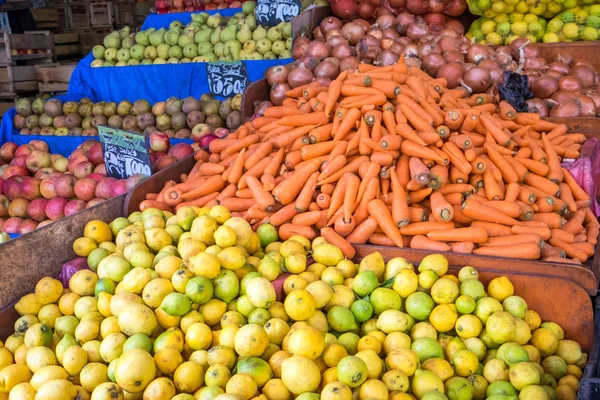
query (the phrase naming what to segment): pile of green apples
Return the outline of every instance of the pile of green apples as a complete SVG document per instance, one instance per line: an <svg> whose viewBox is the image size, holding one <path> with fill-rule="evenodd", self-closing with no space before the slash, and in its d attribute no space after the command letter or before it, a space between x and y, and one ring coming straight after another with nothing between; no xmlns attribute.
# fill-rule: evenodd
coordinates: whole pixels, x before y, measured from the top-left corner
<svg viewBox="0 0 600 400"><path fill-rule="evenodd" d="M245 2L242 12L230 17L224 17L219 14L196 13L191 15L192 22L184 26L180 21L173 21L168 28L156 29L152 28L135 33L131 32L129 27L125 27L106 36L102 45L95 46L92 51L94 59L91 64L92 67L110 66L124 66L174 63L203 62L282 59L292 57L292 30L291 23L287 22L271 27L257 25L254 13L254 2Z"/></svg>

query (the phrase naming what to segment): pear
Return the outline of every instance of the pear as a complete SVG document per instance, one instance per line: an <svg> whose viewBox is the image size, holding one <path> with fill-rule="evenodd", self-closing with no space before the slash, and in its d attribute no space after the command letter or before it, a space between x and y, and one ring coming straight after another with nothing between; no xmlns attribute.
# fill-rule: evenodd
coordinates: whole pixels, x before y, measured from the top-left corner
<svg viewBox="0 0 600 400"><path fill-rule="evenodd" d="M121 39L123 39L129 36L131 32L131 30L129 26L124 26L123 28L118 31L118 33Z"/></svg>
<svg viewBox="0 0 600 400"><path fill-rule="evenodd" d="M258 26L252 33L252 39L255 41L259 41L257 40L263 39L267 37L267 30L262 26Z"/></svg>
<svg viewBox="0 0 600 400"><path fill-rule="evenodd" d="M251 30L255 30L257 27L256 19L254 15L253 14L248 16L244 18L244 24L248 25L248 26Z"/></svg>
<svg viewBox="0 0 600 400"><path fill-rule="evenodd" d="M224 44L222 43L216 43L214 47L214 54L219 58L224 56Z"/></svg>
<svg viewBox="0 0 600 400"><path fill-rule="evenodd" d="M131 59L134 59L139 61L143 60L144 56L145 48L143 45L139 44L134 44L129 50Z"/></svg>
<svg viewBox="0 0 600 400"><path fill-rule="evenodd" d="M220 41L224 43L231 40L235 40L236 38L237 30L237 26L233 25L231 25L222 30L220 34Z"/></svg>
<svg viewBox="0 0 600 400"><path fill-rule="evenodd" d="M157 57L159 58L156 58L153 62L153 64L166 64L166 60L163 58Z"/></svg>
<svg viewBox="0 0 600 400"><path fill-rule="evenodd" d="M227 26L236 25L240 22L240 19L234 16L233 16L229 18L227 22Z"/></svg>
<svg viewBox="0 0 600 400"><path fill-rule="evenodd" d="M198 55L197 47L196 44L192 43L187 43L183 48L183 53L186 58L191 59L192 59Z"/></svg>
<svg viewBox="0 0 600 400"><path fill-rule="evenodd" d="M149 65L153 64L153 60L149 59L146 59L142 60L140 64L143 65Z"/></svg>
<svg viewBox="0 0 600 400"><path fill-rule="evenodd" d="M155 59L158 57L157 52L157 48L154 46L148 46L144 48L144 53L143 55L144 59L154 60Z"/></svg>
<svg viewBox="0 0 600 400"><path fill-rule="evenodd" d="M191 33L181 35L178 40L178 45L183 48L186 45L192 43L194 43L194 34L190 32Z"/></svg>
<svg viewBox="0 0 600 400"><path fill-rule="evenodd" d="M206 23L209 27L214 28L218 27L221 23L222 18L220 14L219 13L215 13L217 14L210 15L207 19Z"/></svg>
<svg viewBox="0 0 600 400"><path fill-rule="evenodd" d="M165 31L163 28L160 29L153 32L149 35L149 41L151 45L156 47L160 44L164 43L163 39Z"/></svg>
<svg viewBox="0 0 600 400"><path fill-rule="evenodd" d="M251 1L247 1L249 2L244 2L242 6L242 12L247 15L253 15L255 11L256 3L257 2Z"/></svg>
<svg viewBox="0 0 600 400"><path fill-rule="evenodd" d="M146 31L141 31L136 34L135 37L135 42L143 46L147 46L150 44L149 40L150 30L144 30Z"/></svg>
<svg viewBox="0 0 600 400"><path fill-rule="evenodd" d="M177 30L181 29L182 25L181 21L175 20L176 21L172 21L169 25L169 29L172 30Z"/></svg>
<svg viewBox="0 0 600 400"><path fill-rule="evenodd" d="M204 55L209 53L213 53L213 49L214 49L213 45L209 42L208 41L206 42L198 43L197 50L198 55Z"/></svg>
<svg viewBox="0 0 600 400"><path fill-rule="evenodd" d="M292 37L292 27L291 22L284 22L279 25L281 29L283 36L283 38L287 39Z"/></svg>
<svg viewBox="0 0 600 400"><path fill-rule="evenodd" d="M243 51L247 54L254 53L252 52L256 51L256 41L254 40L247 40L243 45Z"/></svg>
<svg viewBox="0 0 600 400"><path fill-rule="evenodd" d="M243 44L248 41L252 39L252 32L248 26L246 25L242 25L242 26L238 31L236 35L237 40L241 43Z"/></svg>
<svg viewBox="0 0 600 400"><path fill-rule="evenodd" d="M105 48L109 49L107 48L119 49L121 45L121 39L119 35L118 31L114 31L105 37L103 43Z"/></svg>
<svg viewBox="0 0 600 400"><path fill-rule="evenodd" d="M282 37L283 37L281 28L278 27L280 26L275 26L268 29L267 34L267 38L272 42L274 42L282 39Z"/></svg>
<svg viewBox="0 0 600 400"><path fill-rule="evenodd" d="M179 38L179 32L171 29L165 33L164 38L164 42L169 45L177 45Z"/></svg>
<svg viewBox="0 0 600 400"><path fill-rule="evenodd" d="M180 46L176 45L169 47L168 54L170 59L173 58L180 60L182 57L183 59L183 50Z"/></svg>
<svg viewBox="0 0 600 400"><path fill-rule="evenodd" d="M266 60L273 60L278 58L278 56L272 51L268 51L263 55L263 59Z"/></svg>
<svg viewBox="0 0 600 400"><path fill-rule="evenodd" d="M156 48L156 50L158 58L168 59L169 46L168 44L162 43L163 44L159 44Z"/></svg>
<svg viewBox="0 0 600 400"><path fill-rule="evenodd" d="M214 45L215 45L220 42L220 36L222 29L221 27L216 27L213 31L210 38L210 42Z"/></svg>
<svg viewBox="0 0 600 400"><path fill-rule="evenodd" d="M259 53L264 55L265 54L271 50L272 44L270 40L266 38L265 38L258 40L256 43L256 49Z"/></svg>
<svg viewBox="0 0 600 400"><path fill-rule="evenodd" d="M212 29L205 27L201 29L195 33L194 38L194 43L199 44L203 42L208 42L210 39L212 33Z"/></svg>

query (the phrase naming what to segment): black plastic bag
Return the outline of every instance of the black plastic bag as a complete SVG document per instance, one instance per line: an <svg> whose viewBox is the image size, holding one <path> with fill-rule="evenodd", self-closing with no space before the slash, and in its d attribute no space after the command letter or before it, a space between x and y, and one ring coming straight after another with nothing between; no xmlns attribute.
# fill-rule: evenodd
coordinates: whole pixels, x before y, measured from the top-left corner
<svg viewBox="0 0 600 400"><path fill-rule="evenodd" d="M519 112L528 112L528 108L526 100L533 98L534 96L530 90L528 84L528 77L515 72L505 71L503 73L503 84L497 84L500 95L500 99L505 100L509 103Z"/></svg>

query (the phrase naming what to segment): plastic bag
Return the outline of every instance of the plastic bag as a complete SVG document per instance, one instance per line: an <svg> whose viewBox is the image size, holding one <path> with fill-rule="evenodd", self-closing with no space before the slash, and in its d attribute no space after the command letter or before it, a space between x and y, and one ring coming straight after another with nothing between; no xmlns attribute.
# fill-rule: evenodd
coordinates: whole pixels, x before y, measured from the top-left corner
<svg viewBox="0 0 600 400"><path fill-rule="evenodd" d="M576 160L569 162L563 162L561 165L571 173L579 185L591 197L591 209L596 217L600 217L600 205L597 200L600 194L600 184L597 180L600 175L600 141L595 137L586 141L581 148L581 156Z"/></svg>
<svg viewBox="0 0 600 400"><path fill-rule="evenodd" d="M600 4L588 6L571 8L561 13L549 21L543 39L543 43L582 41L592 41L600 39Z"/></svg>
<svg viewBox="0 0 600 400"><path fill-rule="evenodd" d="M500 99L505 100L509 103L519 112L529 112L527 102L525 101L534 97L533 93L530 91L528 83L528 76L513 72L505 71L503 73L503 83L498 85L497 85L500 96Z"/></svg>
<svg viewBox="0 0 600 400"><path fill-rule="evenodd" d="M465 36L479 43L494 45L507 45L519 37L524 37L529 39L531 43L536 43L542 40L545 33L547 24L545 20L533 14L523 14L515 12L510 14L505 14L499 15L493 18L482 17L473 22L469 30Z"/></svg>
<svg viewBox="0 0 600 400"><path fill-rule="evenodd" d="M503 0L467 0L467 4L471 13L489 18L493 18L501 14L508 14L513 12L526 13L531 13L546 18L551 18L564 10L595 1L593 0L569 0L531 1L521 0L516 2Z"/></svg>
<svg viewBox="0 0 600 400"><path fill-rule="evenodd" d="M65 288L69 288L69 281L74 274L80 270L87 269L88 267L87 258L82 257L78 257L63 264L59 277L59 279Z"/></svg>

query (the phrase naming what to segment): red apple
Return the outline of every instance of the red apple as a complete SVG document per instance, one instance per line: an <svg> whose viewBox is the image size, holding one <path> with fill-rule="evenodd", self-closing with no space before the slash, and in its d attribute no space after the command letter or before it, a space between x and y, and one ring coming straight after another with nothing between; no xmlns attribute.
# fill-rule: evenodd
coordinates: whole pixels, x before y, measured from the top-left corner
<svg viewBox="0 0 600 400"><path fill-rule="evenodd" d="M95 194L95 190L98 182L95 180L88 177L81 179L75 183L74 190L75 195L80 199L85 201L89 201L96 197Z"/></svg>
<svg viewBox="0 0 600 400"><path fill-rule="evenodd" d="M77 155L73 157L74 156L69 157L68 168L69 173L73 173L76 165L82 162L86 162L89 161L87 157L88 156L86 156L82 154L77 154Z"/></svg>
<svg viewBox="0 0 600 400"><path fill-rule="evenodd" d="M21 155L14 158L13 159L10 164L12 166L19 166L27 168L27 164L26 161L28 156L22 155Z"/></svg>
<svg viewBox="0 0 600 400"><path fill-rule="evenodd" d="M51 167L45 167L47 168L42 168L35 173L34 176L36 178L41 180L46 178L47 177L52 173L55 172L55 169Z"/></svg>
<svg viewBox="0 0 600 400"><path fill-rule="evenodd" d="M69 200L65 198L61 197L56 197L48 201L45 211L48 218L54 221L64 217L64 209Z"/></svg>
<svg viewBox="0 0 600 400"><path fill-rule="evenodd" d="M143 180L147 178L147 176L142 174L136 174L127 178L126 181L127 190L130 190Z"/></svg>
<svg viewBox="0 0 600 400"><path fill-rule="evenodd" d="M46 199L51 199L57 197L57 194L55 188L54 189L54 184L57 178L57 176L51 174L48 178L43 179L40 184L40 192L42 196Z"/></svg>
<svg viewBox="0 0 600 400"><path fill-rule="evenodd" d="M170 148L168 152L168 154L174 157L178 161L184 158L190 154L194 153L194 151L190 145L185 143L178 143Z"/></svg>
<svg viewBox="0 0 600 400"><path fill-rule="evenodd" d="M56 178L54 184L54 188L58 196L67 198L71 198L75 196L74 190L74 186L77 179L74 175L65 174Z"/></svg>
<svg viewBox="0 0 600 400"><path fill-rule="evenodd" d="M26 163L27 167L30 171L34 172L42 168L49 167L52 165L52 161L50 157L49 153L38 150L35 150L29 154L26 159Z"/></svg>
<svg viewBox="0 0 600 400"><path fill-rule="evenodd" d="M88 151L86 149L78 148L72 152L69 156L69 160L75 157L82 155L87 157L87 155Z"/></svg>
<svg viewBox="0 0 600 400"><path fill-rule="evenodd" d="M68 169L69 164L69 160L63 156L59 156L61 157L55 159L53 162L53 168L57 171L62 172L66 172Z"/></svg>
<svg viewBox="0 0 600 400"><path fill-rule="evenodd" d="M90 161L96 165L98 165L104 162L103 154L101 144L99 143L95 143L89 150L87 155Z"/></svg>
<svg viewBox="0 0 600 400"><path fill-rule="evenodd" d="M100 163L102 164L98 164L94 169L94 173L99 174L103 176L106 176L106 167L104 163Z"/></svg>
<svg viewBox="0 0 600 400"><path fill-rule="evenodd" d="M27 217L27 208L30 202L23 198L18 198L13 200L12 200L8 207L8 214L12 217Z"/></svg>
<svg viewBox="0 0 600 400"><path fill-rule="evenodd" d="M127 192L127 186L126 181L127 180L124 179L116 181L112 188L111 197L115 197L123 194Z"/></svg>
<svg viewBox="0 0 600 400"><path fill-rule="evenodd" d="M79 146L82 149L87 151L91 149L93 146L98 145L101 143L96 139L88 139Z"/></svg>
<svg viewBox="0 0 600 400"><path fill-rule="evenodd" d="M23 235L33 231L37 228L38 224L38 222L32 219L29 218L22 221L20 229L19 234Z"/></svg>
<svg viewBox="0 0 600 400"><path fill-rule="evenodd" d="M27 213L29 217L39 222L40 222L46 219L46 214L45 210L48 200L42 198L38 198L31 201L27 209Z"/></svg>
<svg viewBox="0 0 600 400"><path fill-rule="evenodd" d="M18 217L11 217L6 220L2 226L2 231L11 234L18 234L20 231L21 226L23 219Z"/></svg>
<svg viewBox="0 0 600 400"><path fill-rule="evenodd" d="M8 166L4 171L2 178L5 180L12 176L29 176L29 172L26 167L22 166Z"/></svg>
<svg viewBox="0 0 600 400"><path fill-rule="evenodd" d="M110 177L106 177L99 181L96 187L95 192L96 197L106 199L112 198L112 187L117 183L117 179Z"/></svg>
<svg viewBox="0 0 600 400"><path fill-rule="evenodd" d="M23 177L20 185L21 193L24 198L28 200L33 200L37 198L41 197L40 188L40 184L41 180L33 177Z"/></svg>
<svg viewBox="0 0 600 400"><path fill-rule="evenodd" d="M86 178L92 179L98 182L106 176L104 175L96 172L92 172L94 173L89 174Z"/></svg>
<svg viewBox="0 0 600 400"><path fill-rule="evenodd" d="M41 140L31 140L29 143L29 145L33 146L35 149L41 151L49 153L49 147L47 143Z"/></svg>
<svg viewBox="0 0 600 400"><path fill-rule="evenodd" d="M3 161L8 162L9 162L15 157L15 153L18 147L16 143L12 142L5 142L0 148L0 157Z"/></svg>
<svg viewBox="0 0 600 400"><path fill-rule="evenodd" d="M15 175L17 176L12 176L7 179L3 181L3 192L6 196L10 200L22 197L21 188L21 184L23 180L23 176Z"/></svg>
<svg viewBox="0 0 600 400"><path fill-rule="evenodd" d="M36 150L35 147L32 146L28 144L22 144L24 145L20 145L15 151L15 157L22 155L26 156L30 154L32 151Z"/></svg>
<svg viewBox="0 0 600 400"><path fill-rule="evenodd" d="M87 203L86 208L86 209L89 208L93 207L106 201L106 199L100 198L96 198Z"/></svg>
<svg viewBox="0 0 600 400"><path fill-rule="evenodd" d="M79 163L75 166L74 171L74 175L79 179L85 178L87 176L92 173L92 172L94 168L95 167L93 163L88 161L87 161Z"/></svg>
<svg viewBox="0 0 600 400"><path fill-rule="evenodd" d="M159 171L173 164L177 161L174 157L170 155L166 155L166 156L160 158L153 166L154 171Z"/></svg>
<svg viewBox="0 0 600 400"><path fill-rule="evenodd" d="M70 202L66 204L64 208L64 212L65 216L69 216L77 213L85 209L85 208L87 204L85 201L81 200L71 200Z"/></svg>
<svg viewBox="0 0 600 400"><path fill-rule="evenodd" d="M48 219L43 221L38 224L37 229L41 228L54 222L54 221Z"/></svg>
<svg viewBox="0 0 600 400"><path fill-rule="evenodd" d="M153 151L158 152L164 152L168 151L170 145L170 141L169 137L165 134L161 132L155 131L150 136L149 143L150 141L150 147Z"/></svg>

